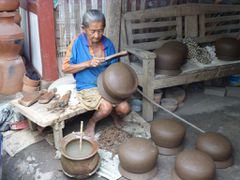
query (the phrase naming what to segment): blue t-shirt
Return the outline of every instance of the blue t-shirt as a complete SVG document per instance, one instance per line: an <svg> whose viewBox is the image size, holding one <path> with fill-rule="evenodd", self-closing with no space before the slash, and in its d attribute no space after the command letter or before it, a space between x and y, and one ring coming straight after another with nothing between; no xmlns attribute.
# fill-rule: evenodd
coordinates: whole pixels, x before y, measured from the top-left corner
<svg viewBox="0 0 240 180"><path fill-rule="evenodd" d="M73 74L76 81L76 88L78 91L95 87L97 86L97 79L100 73L102 73L110 64L118 62L120 60L117 58L110 60L102 63L102 64L97 67L90 67ZM81 33L75 41L72 47L70 59L70 64L77 64L91 60L93 58L90 54L89 45L87 37L85 33ZM115 53L115 49L113 44L109 39L104 36L103 36L101 40L103 46L104 52L104 57L111 55Z"/></svg>

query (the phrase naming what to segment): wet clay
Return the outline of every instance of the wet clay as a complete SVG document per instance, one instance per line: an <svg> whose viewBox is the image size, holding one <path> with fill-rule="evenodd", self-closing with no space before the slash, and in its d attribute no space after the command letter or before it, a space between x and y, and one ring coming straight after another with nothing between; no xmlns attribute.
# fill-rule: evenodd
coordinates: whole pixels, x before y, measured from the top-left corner
<svg viewBox="0 0 240 180"><path fill-rule="evenodd" d="M127 141L127 140L133 136L122 130L115 127L107 127L107 128L103 130L99 138L98 139L99 148L104 149L113 153L113 155L117 154L118 149L120 144Z"/></svg>
<svg viewBox="0 0 240 180"><path fill-rule="evenodd" d="M0 11L12 11L16 10L19 6L20 5L19 0L0 0Z"/></svg>
<svg viewBox="0 0 240 180"><path fill-rule="evenodd" d="M175 170L177 175L180 179L185 180L213 180L215 175L215 165L213 161L210 156L209 156L205 153L201 152L197 150L184 150L184 151L178 154L176 158L175 165Z"/></svg>

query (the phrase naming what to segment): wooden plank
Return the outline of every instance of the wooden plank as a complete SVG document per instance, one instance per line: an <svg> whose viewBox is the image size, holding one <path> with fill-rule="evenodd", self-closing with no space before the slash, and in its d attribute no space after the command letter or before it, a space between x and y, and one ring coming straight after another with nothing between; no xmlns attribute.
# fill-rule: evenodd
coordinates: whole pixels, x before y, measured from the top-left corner
<svg viewBox="0 0 240 180"><path fill-rule="evenodd" d="M91 8L94 9L98 9L98 0L91 0Z"/></svg>
<svg viewBox="0 0 240 180"><path fill-rule="evenodd" d="M136 0L131 0L131 9L132 11L136 11L137 10L136 7Z"/></svg>
<svg viewBox="0 0 240 180"><path fill-rule="evenodd" d="M134 45L133 44L133 37L132 33L133 35L131 23L130 21L126 21L126 27L125 25L127 34L127 40L128 46Z"/></svg>
<svg viewBox="0 0 240 180"><path fill-rule="evenodd" d="M205 35L206 30L205 23L205 15L200 15L199 18L199 35L200 37L204 37Z"/></svg>
<svg viewBox="0 0 240 180"><path fill-rule="evenodd" d="M159 41L146 42L142 43L136 43L132 46L129 47L132 47L145 50L152 50L156 49L160 47L165 43L171 40L163 40Z"/></svg>
<svg viewBox="0 0 240 180"><path fill-rule="evenodd" d="M102 11L105 16L106 18L107 16L107 0L102 0Z"/></svg>
<svg viewBox="0 0 240 180"><path fill-rule="evenodd" d="M222 25L212 26L214 27L210 26L212 27L206 27L206 31L213 31L224 30L239 29L240 29L240 23L236 24L228 25L230 24L226 25Z"/></svg>
<svg viewBox="0 0 240 180"><path fill-rule="evenodd" d="M240 20L240 15L228 15L230 16L225 16L211 17L206 17L205 23L206 22L207 23L214 22L218 22L227 21L236 20Z"/></svg>
<svg viewBox="0 0 240 180"><path fill-rule="evenodd" d="M216 78L218 78L234 74L236 74L240 73L240 64L239 62L234 64L229 64L225 65L206 68L200 68L195 72L191 72L178 75L179 76L167 77L168 76L162 77L162 76L157 79L154 80L154 87L155 89L162 88L170 87L179 85L192 83L195 82L204 81Z"/></svg>
<svg viewBox="0 0 240 180"><path fill-rule="evenodd" d="M152 28L156 28L170 26L176 26L177 24L178 23L174 20L170 21L166 21L156 22L148 22L136 23L132 23L131 25L133 30L137 29Z"/></svg>
<svg viewBox="0 0 240 180"><path fill-rule="evenodd" d="M81 0L80 3L80 18L83 18L83 16L87 9L87 0Z"/></svg>
<svg viewBox="0 0 240 180"><path fill-rule="evenodd" d="M183 35L183 20L182 22L183 18L181 16L180 17L176 17L176 25L177 39L182 39Z"/></svg>
<svg viewBox="0 0 240 180"><path fill-rule="evenodd" d="M146 0L141 0L140 3L140 9L143 10L145 9L146 5Z"/></svg>
<svg viewBox="0 0 240 180"><path fill-rule="evenodd" d="M133 34L132 37L133 35L133 40L147 39L152 38L162 38L162 39L167 37L176 35L176 31L174 30L170 31L165 31L150 33L145 33Z"/></svg>
<svg viewBox="0 0 240 180"><path fill-rule="evenodd" d="M185 37L194 37L198 36L198 16L196 15L192 16L185 16Z"/></svg>

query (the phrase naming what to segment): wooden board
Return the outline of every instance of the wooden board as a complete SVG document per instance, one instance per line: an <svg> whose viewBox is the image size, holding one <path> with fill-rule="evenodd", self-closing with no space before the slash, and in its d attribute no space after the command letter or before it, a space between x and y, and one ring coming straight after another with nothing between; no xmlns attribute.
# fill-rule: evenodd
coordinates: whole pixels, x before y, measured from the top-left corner
<svg viewBox="0 0 240 180"><path fill-rule="evenodd" d="M48 104L42 104L36 103L33 105L29 107L26 107L19 104L18 101L20 99L16 99L12 101L11 102L11 103L14 107L16 111L17 111L28 118L31 121L42 127L52 126L56 124L55 123L66 120L79 114L86 112L86 110L84 109L79 108L73 109L71 107L65 108L67 109L63 112L51 112L47 110L48 106Z"/></svg>

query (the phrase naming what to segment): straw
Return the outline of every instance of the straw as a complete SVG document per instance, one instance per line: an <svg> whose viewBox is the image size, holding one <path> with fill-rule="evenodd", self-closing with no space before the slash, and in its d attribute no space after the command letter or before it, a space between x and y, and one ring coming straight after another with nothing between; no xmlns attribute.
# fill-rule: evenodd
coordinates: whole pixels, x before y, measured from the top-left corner
<svg viewBox="0 0 240 180"><path fill-rule="evenodd" d="M80 152L82 148L82 144L83 132L83 121L81 121L80 126L80 148L79 146L80 150Z"/></svg>

